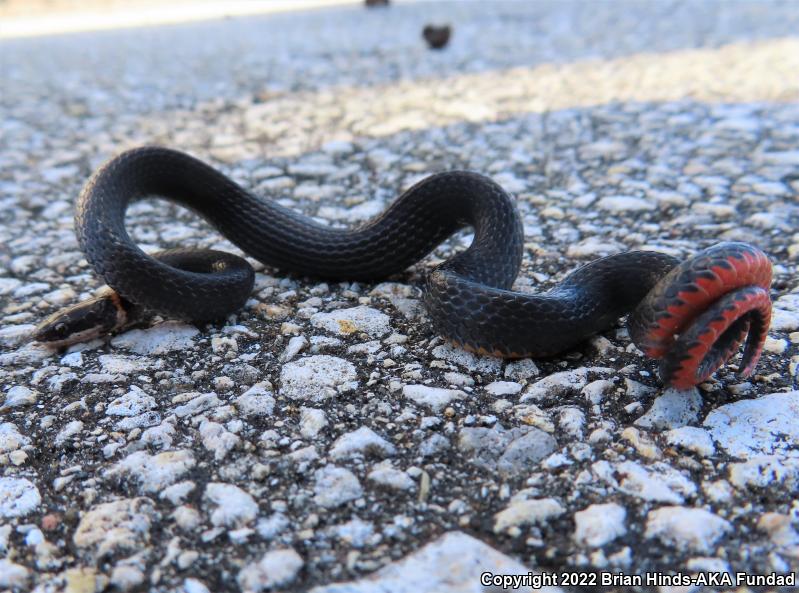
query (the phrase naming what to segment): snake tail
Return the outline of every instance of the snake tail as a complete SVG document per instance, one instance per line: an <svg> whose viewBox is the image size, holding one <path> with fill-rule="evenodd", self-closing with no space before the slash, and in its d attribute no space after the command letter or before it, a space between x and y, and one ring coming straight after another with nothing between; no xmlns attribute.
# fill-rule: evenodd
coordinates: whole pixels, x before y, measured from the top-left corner
<svg viewBox="0 0 799 593"><path fill-rule="evenodd" d="M686 388L704 381L726 362L745 344L740 367L742 376L751 375L761 355L771 318L771 301L769 292L772 276L772 266L766 254L752 245L738 242L719 243L702 251L674 268L659 282L630 316L628 326L631 338L645 354L660 361L660 376L664 382L679 388Z"/></svg>

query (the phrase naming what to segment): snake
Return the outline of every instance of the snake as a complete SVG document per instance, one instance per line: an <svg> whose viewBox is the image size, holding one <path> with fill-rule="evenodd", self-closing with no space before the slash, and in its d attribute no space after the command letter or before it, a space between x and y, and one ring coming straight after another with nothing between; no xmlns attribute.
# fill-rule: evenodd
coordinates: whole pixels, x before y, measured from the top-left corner
<svg viewBox="0 0 799 593"><path fill-rule="evenodd" d="M88 262L108 286L95 297L56 312L40 323L32 338L56 349L123 330L150 313L196 323L221 320L244 307L254 287L255 271L246 259L223 251L181 248L146 254L128 235L124 217L131 202L157 196L196 211L245 254L271 268L311 278L367 282L387 278L414 265L460 229L473 229L471 244L425 274L421 298L433 331L453 344L474 353L511 359L551 357L572 349L590 337L613 327L626 314L630 339L645 355L658 360L658 374L665 385L683 389L702 383L742 349L739 374L751 376L761 356L771 318L771 262L762 250L745 242L718 242L682 261L668 254L652 250L625 251L600 258L576 269L546 292L534 294L512 290L525 253L523 221L510 195L488 177L469 171L446 171L426 177L402 193L382 214L355 228L335 228L248 191L211 166L184 152L160 146L146 146L123 151L100 167L88 181L77 199L75 222L78 243Z"/></svg>

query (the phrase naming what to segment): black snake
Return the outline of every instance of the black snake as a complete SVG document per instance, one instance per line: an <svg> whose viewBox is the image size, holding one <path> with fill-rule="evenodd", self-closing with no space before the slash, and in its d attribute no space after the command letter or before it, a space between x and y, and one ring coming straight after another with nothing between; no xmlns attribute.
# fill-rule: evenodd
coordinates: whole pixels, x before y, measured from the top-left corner
<svg viewBox="0 0 799 593"><path fill-rule="evenodd" d="M34 338L59 347L125 327L141 310L193 321L217 320L241 308L252 291L255 273L245 259L219 251L180 249L147 256L130 238L123 223L128 204L143 197L159 196L195 210L248 255L271 267L317 278L343 280L376 280L403 271L461 228L474 228L473 244L433 270L426 279L423 299L435 331L468 350L510 358L550 356L571 348L593 334L606 329L627 313L631 338L646 354L661 359L660 370L662 381L682 388L701 382L727 361L746 339L742 367L744 375L751 373L760 355L770 320L771 265L761 250L743 243L720 243L681 263L669 255L648 251L633 251L602 258L579 268L546 294L533 295L510 291L523 259L523 227L512 199L498 184L474 172L454 171L432 175L407 190L378 217L364 225L346 230L329 228L269 200L256 197L213 168L184 153L160 147L144 147L122 153L102 166L87 183L77 203L76 228L80 245L91 265L114 291L51 316L40 325Z"/></svg>

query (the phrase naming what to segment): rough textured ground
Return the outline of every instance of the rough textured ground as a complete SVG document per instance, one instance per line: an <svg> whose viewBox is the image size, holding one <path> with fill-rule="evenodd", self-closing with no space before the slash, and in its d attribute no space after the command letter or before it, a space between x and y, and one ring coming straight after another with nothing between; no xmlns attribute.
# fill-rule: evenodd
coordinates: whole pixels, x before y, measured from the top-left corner
<svg viewBox="0 0 799 593"><path fill-rule="evenodd" d="M137 590L197 592L276 589L334 591L478 591L481 569L502 573L575 570L637 574L647 571L786 573L799 569L798 344L799 340L799 77L799 11L795 3L535 3L400 4L387 10L342 9L151 29L10 41L0 44L0 295L0 467L0 590L70 591ZM506 363L453 350L428 330L415 288L426 269L470 240L459 235L409 272L380 285L323 283L259 268L256 290L244 311L222 324L198 328L168 321L56 355L24 342L28 331L44 314L91 294L101 284L80 254L71 228L74 199L93 168L116 152L143 143L164 143L204 158L257 192L337 225L367 220L416 179L447 168L467 168L489 174L515 195L525 220L526 254L518 290L540 290L592 257L633 248L659 249L682 257L722 239L746 239L766 249L775 262L775 320L758 374L744 382L729 367L694 391L663 391L652 363L632 346L622 326L555 360ZM192 214L153 200L132 207L128 219L132 235L147 249L186 244L233 248ZM426 21L451 21L455 32L451 46L439 54L426 50L418 34Z"/></svg>

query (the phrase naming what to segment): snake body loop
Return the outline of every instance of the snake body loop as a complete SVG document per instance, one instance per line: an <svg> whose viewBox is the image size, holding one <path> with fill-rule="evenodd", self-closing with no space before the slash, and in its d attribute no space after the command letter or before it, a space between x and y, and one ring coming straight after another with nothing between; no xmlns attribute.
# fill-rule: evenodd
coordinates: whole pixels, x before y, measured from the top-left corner
<svg viewBox="0 0 799 593"><path fill-rule="evenodd" d="M195 210L248 255L269 266L313 277L341 280L375 280L406 270L460 228L473 227L474 239L470 247L437 267L426 279L423 299L436 332L473 351L506 357L549 356L567 350L628 314L631 338L649 355L660 359L663 381L681 388L703 381L735 353L745 338L744 373L751 373L762 349L770 317L770 262L759 249L742 243L722 243L683 263L668 255L638 250L602 258L580 268L547 293L534 295L510 291L523 259L522 222L510 196L488 177L456 170L431 176L404 192L385 212L365 225L346 230L329 228L273 202L255 197L219 172L187 154L159 147L145 147L124 152L101 167L86 185L77 203L76 228L80 245L88 261L119 297L133 308L194 321L220 319L242 307L253 289L254 273L246 261L234 255L208 250L174 250L148 256L128 236L124 222L126 208L135 200L157 195ZM52 319L42 324L37 337L46 342L54 324ZM70 330L62 314L57 338L68 337Z"/></svg>

